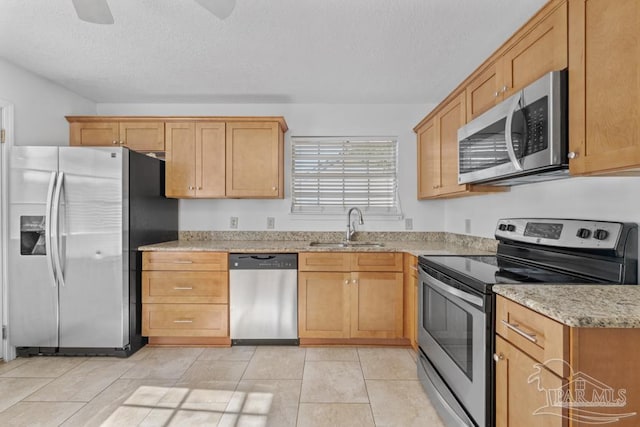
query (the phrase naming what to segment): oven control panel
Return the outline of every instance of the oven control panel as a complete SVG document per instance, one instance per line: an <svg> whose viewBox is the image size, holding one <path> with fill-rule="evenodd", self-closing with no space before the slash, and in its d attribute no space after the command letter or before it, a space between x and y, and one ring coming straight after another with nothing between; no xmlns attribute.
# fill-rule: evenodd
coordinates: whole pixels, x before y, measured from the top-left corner
<svg viewBox="0 0 640 427"><path fill-rule="evenodd" d="M498 220L495 232L496 238L551 246L573 248L598 249L615 249L622 234L624 223L585 220L559 219L508 218Z"/></svg>

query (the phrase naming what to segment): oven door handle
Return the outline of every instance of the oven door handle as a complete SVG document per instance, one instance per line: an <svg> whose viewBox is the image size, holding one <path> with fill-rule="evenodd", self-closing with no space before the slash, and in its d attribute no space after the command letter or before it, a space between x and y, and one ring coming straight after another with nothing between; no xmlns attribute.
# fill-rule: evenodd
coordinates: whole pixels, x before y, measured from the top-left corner
<svg viewBox="0 0 640 427"><path fill-rule="evenodd" d="M450 286L434 278L427 273L421 270L425 274L428 284L442 291L459 298L465 301L480 307L484 307L484 302L482 298L478 296L474 295L468 293L458 289Z"/></svg>

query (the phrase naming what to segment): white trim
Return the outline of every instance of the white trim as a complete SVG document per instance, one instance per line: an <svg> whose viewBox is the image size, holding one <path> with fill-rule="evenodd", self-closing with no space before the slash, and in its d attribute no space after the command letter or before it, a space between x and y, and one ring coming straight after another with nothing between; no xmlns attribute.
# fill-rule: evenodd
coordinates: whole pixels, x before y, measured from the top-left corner
<svg viewBox="0 0 640 427"><path fill-rule="evenodd" d="M7 263L8 227L8 222L7 218L8 212L8 153L10 149L14 144L14 105L6 101L0 100L0 110L2 113L2 125L5 130L5 143L0 146L1 153L0 154L0 188L0 235L4 236L0 244L0 291L1 313L2 325L8 325L8 298L7 273L6 269ZM0 354L5 361L9 361L15 359L15 348L9 344L8 339L3 339Z"/></svg>

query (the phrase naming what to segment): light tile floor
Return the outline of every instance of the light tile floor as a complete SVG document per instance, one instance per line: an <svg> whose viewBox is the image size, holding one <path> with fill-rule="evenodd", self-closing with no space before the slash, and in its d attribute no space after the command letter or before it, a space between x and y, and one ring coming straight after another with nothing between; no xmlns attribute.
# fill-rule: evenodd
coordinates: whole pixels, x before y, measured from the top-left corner
<svg viewBox="0 0 640 427"><path fill-rule="evenodd" d="M439 427L443 426L417 380L415 354L412 350L392 348L309 348L287 347L177 348L154 348L146 347L127 359L50 357L20 358L8 363L0 363L0 426L262 426L285 427L289 426L320 427L358 426Z"/></svg>

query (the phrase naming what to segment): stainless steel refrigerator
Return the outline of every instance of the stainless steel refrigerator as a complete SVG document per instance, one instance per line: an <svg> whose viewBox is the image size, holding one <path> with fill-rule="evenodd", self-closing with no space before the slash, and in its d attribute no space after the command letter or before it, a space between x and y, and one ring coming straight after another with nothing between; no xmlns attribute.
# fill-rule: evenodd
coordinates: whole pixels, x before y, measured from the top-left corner
<svg viewBox="0 0 640 427"><path fill-rule="evenodd" d="M17 355L55 354L128 356L144 345L141 329L141 257L136 248L141 245L177 239L178 225L178 201L164 198L164 163L160 160L121 148L95 147L12 147L10 154L9 201L8 281L9 343L17 348Z"/></svg>

